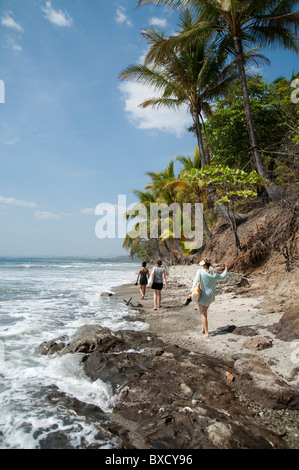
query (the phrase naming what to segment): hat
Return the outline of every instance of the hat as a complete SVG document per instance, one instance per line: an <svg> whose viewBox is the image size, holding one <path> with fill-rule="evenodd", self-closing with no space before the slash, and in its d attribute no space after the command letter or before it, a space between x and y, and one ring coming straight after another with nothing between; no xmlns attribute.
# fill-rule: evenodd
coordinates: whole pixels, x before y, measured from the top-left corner
<svg viewBox="0 0 299 470"><path fill-rule="evenodd" d="M208 267L212 265L211 261L209 260L211 259L205 258L201 261L200 260L199 266L202 266L207 265Z"/></svg>

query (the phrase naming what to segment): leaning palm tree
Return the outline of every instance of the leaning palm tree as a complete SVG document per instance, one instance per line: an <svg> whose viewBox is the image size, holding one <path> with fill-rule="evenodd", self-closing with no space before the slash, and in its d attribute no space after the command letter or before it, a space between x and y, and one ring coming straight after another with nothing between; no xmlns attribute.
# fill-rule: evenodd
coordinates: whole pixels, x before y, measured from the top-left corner
<svg viewBox="0 0 299 470"><path fill-rule="evenodd" d="M193 160L190 156L178 156L174 158L181 163L182 167L182 171L179 175L178 180L169 184L174 187L178 193L187 195L188 201L192 201L192 196L195 196L195 202L200 203L206 204L207 200L202 191L200 185L187 182L186 180L181 178L181 174L185 171L189 171L193 169L200 169L201 167L199 156L198 148L195 148ZM212 238L212 234L208 226L206 219L205 214L203 214L203 227L206 234L208 238Z"/></svg>
<svg viewBox="0 0 299 470"><path fill-rule="evenodd" d="M164 170L158 173L152 172L145 173L152 179L146 186L145 189L151 192L151 194L155 195L155 203L166 210L167 218L158 216L157 220L154 216L150 223L157 229L160 224L159 233L159 237L169 254L177 261L183 262L184 260L183 254L181 248L181 239L173 228L175 226L174 221L176 218L176 211L169 213L169 209L172 207L177 208L178 201L176 195L176 191L174 191L170 184L171 183L177 180L174 168L174 161L172 160ZM163 218L164 224L161 223Z"/></svg>
<svg viewBox="0 0 299 470"><path fill-rule="evenodd" d="M237 76L231 65L227 65L227 55L226 51L219 53L213 46L210 40L197 41L189 44L187 48L174 46L166 51L164 47L169 38L155 29L148 29L143 32L143 36L150 47L145 63L130 66L121 73L120 78L138 82L153 88L159 96L144 101L141 106L145 108L149 106L156 107L180 108L184 103L188 108L193 120L202 166L208 164L204 149L202 131L202 124L204 116L211 116L211 104L215 98L220 96L224 93L228 86ZM189 12L185 11L180 18L180 33L189 32L194 26L193 21ZM165 50L165 54L158 54L160 50Z"/></svg>
<svg viewBox="0 0 299 470"><path fill-rule="evenodd" d="M129 231L127 233L123 243L123 247L129 250L132 257L137 253L141 245L149 240L150 236L150 205L156 202L157 195L154 191L140 190L132 190L138 201L133 208L127 211L125 215L126 220L136 221L133 228ZM161 254L158 239L155 239L155 249L161 258Z"/></svg>
<svg viewBox="0 0 299 470"><path fill-rule="evenodd" d="M262 161L254 127L246 78L245 59L245 50L250 46L279 46L295 52L299 51L298 39L296 35L299 24L299 12L291 10L298 4L297 0L139 0L138 5L149 3L165 6L182 11L186 8L190 8L197 18L193 28L172 38L168 42L167 48L171 49L183 43L187 46L196 39L214 36L219 51L225 50L234 55L239 71L239 77L241 82L246 120L251 148L257 171L264 178L269 180L270 176ZM280 189L272 182L265 187L271 200L276 200L280 198Z"/></svg>
<svg viewBox="0 0 299 470"><path fill-rule="evenodd" d="M172 161L164 170L158 173L152 172L145 173L152 179L146 186L145 190L135 190L133 191L138 201L132 209L127 211L126 218L128 220L136 221L133 229L128 232L123 243L123 247L129 249L131 256L138 252L141 246L151 246L158 254L162 259L162 247L167 251L167 255L171 262L184 262L184 257L180 246L181 240L172 229L174 225L173 220L175 216L167 211L167 217L158 211L168 209L175 201L175 192L170 188L166 188L170 182L176 180L174 172L174 162ZM169 230L165 229L168 224Z"/></svg>

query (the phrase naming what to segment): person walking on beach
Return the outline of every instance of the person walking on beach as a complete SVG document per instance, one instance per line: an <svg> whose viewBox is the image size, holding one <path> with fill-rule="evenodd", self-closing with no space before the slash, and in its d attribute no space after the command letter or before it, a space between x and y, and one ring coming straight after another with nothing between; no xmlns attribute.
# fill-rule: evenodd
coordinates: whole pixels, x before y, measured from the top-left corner
<svg viewBox="0 0 299 470"><path fill-rule="evenodd" d="M164 284L165 290L167 290L167 284L166 279L165 268L162 268L162 261L159 259L151 274L152 277L153 275L153 282L151 287L154 291L154 310L157 310L157 305L159 309L161 306L161 293L163 286L163 282Z"/></svg>
<svg viewBox="0 0 299 470"><path fill-rule="evenodd" d="M146 292L146 287L148 283L149 271L146 267L146 261L142 262L142 266L138 273L137 280L135 285L137 285L139 280L140 288L141 300L144 300Z"/></svg>
<svg viewBox="0 0 299 470"><path fill-rule="evenodd" d="M225 269L221 274L214 272L210 272L211 260L204 258L199 264L200 268L197 270L192 287L192 292L199 282L200 286L200 297L198 301L202 320L202 332L205 338L209 338L208 327L208 322L207 315L208 309L211 303L215 302L215 292L217 283L219 279L224 279L228 277L228 263L224 263ZM192 294L190 294L189 298L192 298Z"/></svg>

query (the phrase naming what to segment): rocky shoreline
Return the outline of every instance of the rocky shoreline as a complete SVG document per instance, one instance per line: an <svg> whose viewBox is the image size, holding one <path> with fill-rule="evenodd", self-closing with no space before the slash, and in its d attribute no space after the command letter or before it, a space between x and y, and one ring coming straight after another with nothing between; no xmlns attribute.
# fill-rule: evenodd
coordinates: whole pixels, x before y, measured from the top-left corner
<svg viewBox="0 0 299 470"><path fill-rule="evenodd" d="M99 425L100 432L116 440L118 449L299 449L299 417L298 364L290 358L292 352L290 344L276 338L270 327L281 319L282 312L262 314L263 299L252 294L255 288L241 275L230 275L230 281L219 286L217 298L210 315L211 336L209 341L202 339L200 331L199 313L195 305L182 306L189 290L188 284L193 275L190 269L190 279L184 275L185 283L181 282L183 268L169 274L169 289L162 294L163 307L153 312L152 295L149 289L145 300L141 302L138 286L121 286L111 297L107 296L107 302L130 300L131 309L136 312L135 318L144 321L148 326L147 331L111 331L96 325L87 325L79 329L76 336L70 340L66 338L55 339L41 345L40 354L81 354L81 366L92 381L99 379L109 383L115 396L115 404L104 424ZM102 410L94 410L95 416Z"/></svg>

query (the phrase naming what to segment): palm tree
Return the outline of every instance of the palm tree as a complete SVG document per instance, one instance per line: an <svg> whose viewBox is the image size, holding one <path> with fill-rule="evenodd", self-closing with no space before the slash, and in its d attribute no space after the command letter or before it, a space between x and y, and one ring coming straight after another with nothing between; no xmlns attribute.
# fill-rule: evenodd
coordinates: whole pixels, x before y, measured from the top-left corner
<svg viewBox="0 0 299 470"><path fill-rule="evenodd" d="M150 176L151 180L147 185L145 189L150 191L155 197L155 203L165 207L167 213L172 204L177 203L176 192L170 184L177 180L174 169L174 161L172 160L164 170L158 173L152 172L147 172L146 175ZM170 256L172 258L176 261L184 262L184 259L181 248L181 238L177 238L177 235L173 229L174 225L175 213L168 213L168 217L164 220L166 227L168 224L168 228L163 233L162 226L159 229L159 237L162 241ZM161 222L161 216L158 215L158 220L151 220L152 225L159 225Z"/></svg>
<svg viewBox="0 0 299 470"><path fill-rule="evenodd" d="M132 190L138 201L134 207L125 214L127 220L134 220L142 218L144 220L138 220L133 228L133 234L131 230L127 233L123 243L123 247L130 250L130 255L133 256L137 253L140 247L143 243L148 241L150 237L150 205L156 202L157 194L154 194L153 191L139 190ZM155 249L161 258L161 254L159 244L159 240L156 238ZM140 211L140 203L146 211L141 218ZM141 228L141 224L146 224Z"/></svg>
<svg viewBox="0 0 299 470"><path fill-rule="evenodd" d="M190 156L177 156L176 159L181 163L182 167L182 171L179 176L178 180L173 183L174 186L175 184L177 192L181 191L184 195L184 191L188 196L188 201L192 201L193 194L197 200L194 202L203 203L205 198L207 197L203 197L203 193L200 186L196 182L196 184L189 183L185 180L180 177L182 172L194 169L200 169L201 167L199 156L198 148L195 149L193 160ZM203 227L206 234L208 238L212 238L212 233L211 233L206 220L205 214L203 214Z"/></svg>
<svg viewBox="0 0 299 470"><path fill-rule="evenodd" d="M188 6L197 16L197 21L193 28L181 34L169 41L168 47L172 48L184 42L185 47L196 38L213 36L217 42L217 47L220 52L225 50L234 55L238 66L240 79L242 87L243 99L249 139L257 171L264 178L270 181L270 176L262 161L254 127L247 84L245 64L245 49L251 46L279 46L295 52L299 51L298 41L296 35L299 24L299 13L291 10L298 4L297 0L170 0L139 0L138 5L149 3L165 6L183 11ZM271 183L265 187L271 200L278 200L281 196L281 192L275 184Z"/></svg>
<svg viewBox="0 0 299 470"><path fill-rule="evenodd" d="M140 105L145 108L149 106L158 107L180 108L183 104L187 105L193 121L201 159L202 167L207 164L202 135L202 124L204 115L211 116L211 102L217 97L222 96L228 86L237 76L231 65L225 65L227 58L226 50L220 53L214 48L210 40L195 41L186 48L176 46L167 50L163 47L170 38L154 29L148 29L143 32L143 36L147 41L150 47L144 63L130 66L121 73L120 78L138 82L154 88L161 96L146 100ZM180 33L189 32L194 26L192 18L187 10L180 17ZM160 50L166 51L162 55Z"/></svg>
<svg viewBox="0 0 299 470"><path fill-rule="evenodd" d="M163 246L167 252L171 262L177 262L184 263L185 261L180 244L182 239L176 237L177 235L173 229L174 223L173 224L174 214L167 213L167 217L163 216L163 223L162 216L159 212L155 213L152 209L154 204L158 205L160 209L163 209L163 204L166 210L176 201L175 191L171 188L167 187L169 183L176 180L174 169L174 163L172 160L167 167L162 171L157 173L151 172L146 173L152 180L146 185L145 190L134 190L133 192L139 202L131 210L126 213L127 220L138 220L134 227L133 232L128 232L123 243L123 247L129 249L131 255L137 252L142 245L149 244L158 252L159 257L163 257L161 250ZM142 205L142 216L143 220L140 220L140 205ZM163 230L168 225L170 230ZM154 232L155 234L154 238L151 237ZM142 236L139 235L143 232Z"/></svg>
<svg viewBox="0 0 299 470"><path fill-rule="evenodd" d="M210 163L205 151L202 134L203 116L211 116L211 104L215 98L221 96L227 91L229 86L237 77L235 63L227 64L227 51L223 49L220 53L211 40L203 40L199 41L194 39L189 43L187 47L183 47L179 44L173 44L173 48L168 46L170 39L154 29L149 29L144 31L143 35L149 44L150 48L145 60L145 64L139 64L130 66L121 73L120 78L135 81L153 87L161 96L144 101L141 106L146 107L150 106L159 107L164 106L172 108L177 108L184 104L188 106L194 125L201 161L203 167ZM189 11L185 10L180 17L180 31L182 35L187 34L194 29L194 23ZM229 220L229 215L223 203L217 203L217 210L224 219ZM250 51L245 57L245 61L264 59L255 51ZM218 202L217 194L212 185L210 185L209 194L214 203ZM236 218L238 224L248 220L246 216L237 213Z"/></svg>

